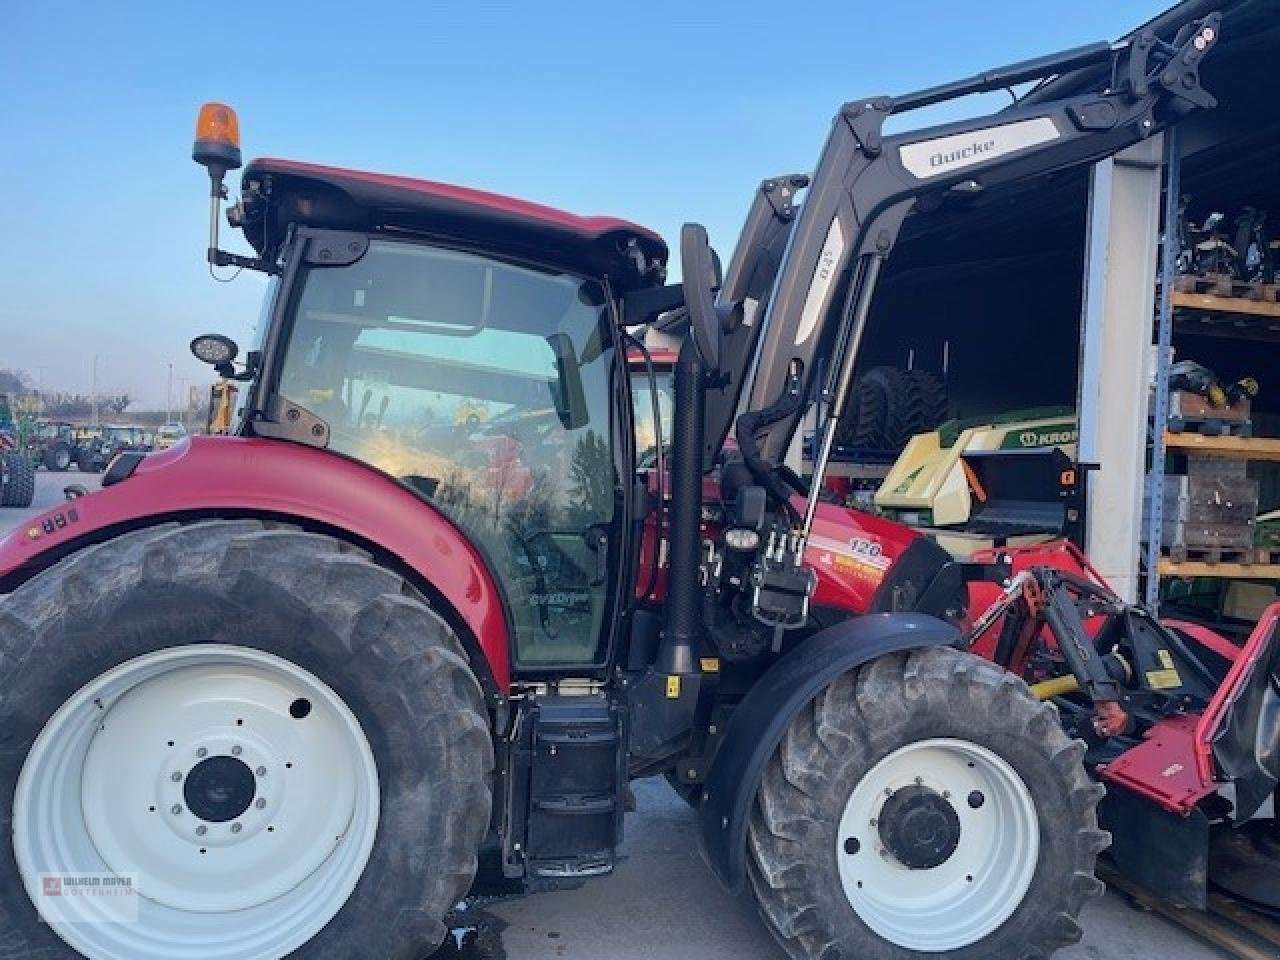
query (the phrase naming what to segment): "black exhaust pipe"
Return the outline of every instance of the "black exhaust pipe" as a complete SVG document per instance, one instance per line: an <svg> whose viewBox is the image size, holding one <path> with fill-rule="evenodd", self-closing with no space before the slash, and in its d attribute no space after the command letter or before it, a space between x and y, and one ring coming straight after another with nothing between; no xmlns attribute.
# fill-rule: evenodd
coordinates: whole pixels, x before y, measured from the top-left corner
<svg viewBox="0 0 1280 960"><path fill-rule="evenodd" d="M704 364L692 337L689 333L683 340L674 372L674 400L669 519L669 560L667 572L663 631L655 667L657 673L686 675L698 673L695 652L702 633L702 587L699 576L701 559L702 453L704 425Z"/></svg>

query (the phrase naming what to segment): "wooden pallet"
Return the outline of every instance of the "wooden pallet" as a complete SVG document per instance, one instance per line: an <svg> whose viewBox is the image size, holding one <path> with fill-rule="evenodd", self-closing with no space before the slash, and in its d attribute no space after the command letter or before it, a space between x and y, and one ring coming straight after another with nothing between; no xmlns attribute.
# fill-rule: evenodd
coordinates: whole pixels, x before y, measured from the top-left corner
<svg viewBox="0 0 1280 960"><path fill-rule="evenodd" d="M1175 280L1174 289L1178 292L1265 302L1280 302L1280 285L1240 281L1228 276L1216 275L1180 275Z"/></svg>
<svg viewBox="0 0 1280 960"><path fill-rule="evenodd" d="M1233 420L1209 417L1178 417L1170 416L1167 423L1167 429L1172 433L1191 433L1209 436L1231 436L1250 437L1252 432L1252 420Z"/></svg>
<svg viewBox="0 0 1280 960"><path fill-rule="evenodd" d="M1211 565L1229 564L1242 565L1263 565L1280 564L1280 549L1268 547L1251 547L1245 548L1170 546L1163 549L1163 556L1177 564L1193 563Z"/></svg>
<svg viewBox="0 0 1280 960"><path fill-rule="evenodd" d="M1225 436L1214 436L1195 433L1176 433L1165 430L1165 447L1170 452L1188 454L1193 453L1258 461L1280 461L1280 439L1272 438Z"/></svg>
<svg viewBox="0 0 1280 960"><path fill-rule="evenodd" d="M1280 960L1280 923L1247 908L1233 900L1218 894L1210 894L1207 909L1203 911L1175 906L1120 875L1110 865L1099 863L1098 875L1108 886L1138 907L1158 914L1219 949L1235 960Z"/></svg>

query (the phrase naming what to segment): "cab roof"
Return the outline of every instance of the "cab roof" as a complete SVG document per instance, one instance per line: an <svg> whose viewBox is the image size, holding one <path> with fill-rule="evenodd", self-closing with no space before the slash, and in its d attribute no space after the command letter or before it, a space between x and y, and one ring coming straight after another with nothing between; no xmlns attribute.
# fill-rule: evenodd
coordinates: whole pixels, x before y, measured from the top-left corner
<svg viewBox="0 0 1280 960"><path fill-rule="evenodd" d="M607 276L618 291L663 282L668 250L660 235L629 221L604 216L580 216L536 203L464 187L408 177L374 173L264 157L250 162L241 180L246 202L245 236L262 256L279 244L289 223L299 222L322 227L417 234L555 266Z"/></svg>

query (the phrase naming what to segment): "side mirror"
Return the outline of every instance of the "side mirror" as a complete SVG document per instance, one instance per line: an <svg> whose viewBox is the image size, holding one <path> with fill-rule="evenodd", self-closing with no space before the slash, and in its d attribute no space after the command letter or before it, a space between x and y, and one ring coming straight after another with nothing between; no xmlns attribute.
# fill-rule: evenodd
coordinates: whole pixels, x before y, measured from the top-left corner
<svg viewBox="0 0 1280 960"><path fill-rule="evenodd" d="M710 247L705 228L701 224L687 223L682 226L680 243L683 293L694 339L705 364L712 371L718 370L721 333L721 321L715 305L714 291L720 284L718 260Z"/></svg>
<svg viewBox="0 0 1280 960"><path fill-rule="evenodd" d="M239 349L237 344L228 337L218 334L206 334L197 337L190 342L190 350L197 359L210 365L223 377L229 378L234 376L233 362L238 355Z"/></svg>

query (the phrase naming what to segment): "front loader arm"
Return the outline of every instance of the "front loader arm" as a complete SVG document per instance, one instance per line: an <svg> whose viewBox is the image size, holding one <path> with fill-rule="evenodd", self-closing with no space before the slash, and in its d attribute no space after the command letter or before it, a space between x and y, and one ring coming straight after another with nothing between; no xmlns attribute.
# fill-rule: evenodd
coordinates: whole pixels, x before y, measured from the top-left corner
<svg viewBox="0 0 1280 960"><path fill-rule="evenodd" d="M1162 130L1195 108L1214 106L1215 100L1200 86L1199 63L1217 40L1220 15L1215 13L1183 26L1169 44L1148 32L1120 45L1097 44L999 69L965 80L896 98L880 97L846 103L834 121L773 288L744 409L758 416L739 427L756 425L757 470L780 464L804 409L796 400L810 397L817 356L828 361L822 392L826 426L817 453L812 491L818 491L839 418L843 414L876 281L911 208L939 201L948 189L977 190L1101 160ZM1101 89L907 133L883 135L883 125L888 116L966 95L1044 79L1094 64L1110 64L1112 81ZM807 534L818 499L812 492L802 532ZM785 404L789 413L777 420L759 414ZM841 308L833 306L837 289L846 289Z"/></svg>

